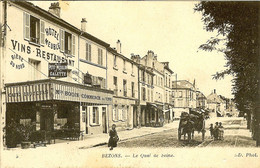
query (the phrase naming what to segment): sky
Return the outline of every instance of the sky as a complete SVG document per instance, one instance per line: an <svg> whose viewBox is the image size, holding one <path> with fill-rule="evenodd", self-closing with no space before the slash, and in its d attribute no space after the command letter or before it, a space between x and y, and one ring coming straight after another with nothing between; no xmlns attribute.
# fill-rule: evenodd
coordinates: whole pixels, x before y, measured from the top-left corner
<svg viewBox="0 0 260 168"><path fill-rule="evenodd" d="M201 20L202 14L193 11L194 5L198 2L186 1L108 1L104 2L94 1L68 1L64 2L60 1L61 11L61 18L73 25L80 28L82 18L86 18L87 22L87 32L104 41L110 44L111 47L116 47L116 42L119 38L122 44L122 54L129 58L131 53L139 55L142 57L146 55L148 50L152 50L156 54L159 61L164 62L170 62L170 68L174 71L174 75L177 75L177 80L187 80L193 83L195 78L197 88L207 96L215 89L217 93L229 98L233 98L231 87L232 76L228 76L221 80L216 81L212 79L212 75L219 71L224 70L226 61L222 53L214 52L206 52L198 49L199 46L207 41L211 37L217 34L214 32L206 32L202 21ZM31 1L36 5L46 10L50 7L51 1Z"/></svg>

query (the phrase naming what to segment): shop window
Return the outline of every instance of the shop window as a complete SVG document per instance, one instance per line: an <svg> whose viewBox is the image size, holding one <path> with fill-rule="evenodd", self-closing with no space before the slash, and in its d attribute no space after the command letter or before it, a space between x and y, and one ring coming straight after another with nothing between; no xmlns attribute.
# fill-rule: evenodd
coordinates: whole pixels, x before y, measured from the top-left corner
<svg viewBox="0 0 260 168"><path fill-rule="evenodd" d="M91 44L87 43L86 44L86 60L90 62L91 62Z"/></svg>
<svg viewBox="0 0 260 168"><path fill-rule="evenodd" d="M98 107L93 107L92 116L92 123L95 124L99 124L99 112Z"/></svg>
<svg viewBox="0 0 260 168"><path fill-rule="evenodd" d="M29 14L24 12L24 39L25 39L33 43L38 44L44 44L45 32L44 33L45 26L45 22Z"/></svg>
<svg viewBox="0 0 260 168"><path fill-rule="evenodd" d="M64 105L60 105L59 107L58 105L57 118L68 118L69 110L68 106Z"/></svg>
<svg viewBox="0 0 260 168"><path fill-rule="evenodd" d="M60 48L61 52L65 52L63 53L71 55L75 56L75 36L68 32L61 29L60 30Z"/></svg>
<svg viewBox="0 0 260 168"><path fill-rule="evenodd" d="M103 65L103 50L99 48L98 51L98 63L99 65Z"/></svg>

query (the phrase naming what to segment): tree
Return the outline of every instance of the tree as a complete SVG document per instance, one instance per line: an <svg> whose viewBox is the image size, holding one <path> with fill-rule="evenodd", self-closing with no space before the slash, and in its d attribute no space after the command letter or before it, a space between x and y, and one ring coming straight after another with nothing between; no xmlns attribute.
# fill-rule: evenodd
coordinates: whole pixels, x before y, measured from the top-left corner
<svg viewBox="0 0 260 168"><path fill-rule="evenodd" d="M255 117L259 115L259 111L256 110L259 103L259 43L259 30L260 24L259 20L260 18L259 11L260 2L207 2L203 1L195 5L194 11L198 12L202 12L202 20L204 23L206 31L218 31L217 36L209 39L206 43L201 45L199 48L206 51L211 51L216 50L220 52L223 52L227 61L225 66L226 70L222 72L218 72L214 75L213 79L220 79L225 77L225 75L234 75L233 84L232 92L235 98L235 103L240 111L240 115L247 114L248 127L252 130L253 139L256 139L256 132L259 131L259 119Z"/></svg>

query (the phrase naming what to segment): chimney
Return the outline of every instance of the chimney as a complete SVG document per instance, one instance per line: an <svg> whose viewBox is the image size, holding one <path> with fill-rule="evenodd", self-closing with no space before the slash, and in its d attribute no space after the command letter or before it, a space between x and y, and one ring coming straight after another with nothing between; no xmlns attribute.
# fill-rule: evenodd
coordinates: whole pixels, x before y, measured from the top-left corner
<svg viewBox="0 0 260 168"><path fill-rule="evenodd" d="M86 32L86 22L87 24L86 18L82 18L81 23L81 31Z"/></svg>
<svg viewBox="0 0 260 168"><path fill-rule="evenodd" d="M60 17L60 9L59 2L55 2L57 3L51 3L51 6L50 6L48 11L53 14L59 17Z"/></svg>
<svg viewBox="0 0 260 168"><path fill-rule="evenodd" d="M119 39L117 42L117 52L120 53L121 53L121 43Z"/></svg>
<svg viewBox="0 0 260 168"><path fill-rule="evenodd" d="M216 94L216 89L215 90L214 88L213 93Z"/></svg>

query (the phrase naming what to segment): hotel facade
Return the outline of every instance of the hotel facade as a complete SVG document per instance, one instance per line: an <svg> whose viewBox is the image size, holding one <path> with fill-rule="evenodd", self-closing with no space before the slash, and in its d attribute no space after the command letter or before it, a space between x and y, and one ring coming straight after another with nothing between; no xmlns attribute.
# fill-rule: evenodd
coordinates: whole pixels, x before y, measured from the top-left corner
<svg viewBox="0 0 260 168"><path fill-rule="evenodd" d="M32 125L35 131L41 131L54 132L65 128L79 130L82 136L94 134L107 133L112 124L116 124L118 130L127 130L143 126L162 126L166 118L167 123L173 120L173 115L171 100L171 77L173 73L169 67L169 63L159 62L152 51L148 51L147 56L142 58L138 55L132 55L131 60L121 53L122 45L120 41L116 43L117 47L113 48L107 43L87 32L86 27L87 21L83 17L80 29L68 23L60 17L60 8L58 3L52 3L48 11L42 9L27 1L1 1L0 23L3 30L1 34L1 61L1 129L13 123L25 125ZM6 137L5 143L10 140ZM1 134L6 135L7 131Z"/></svg>

